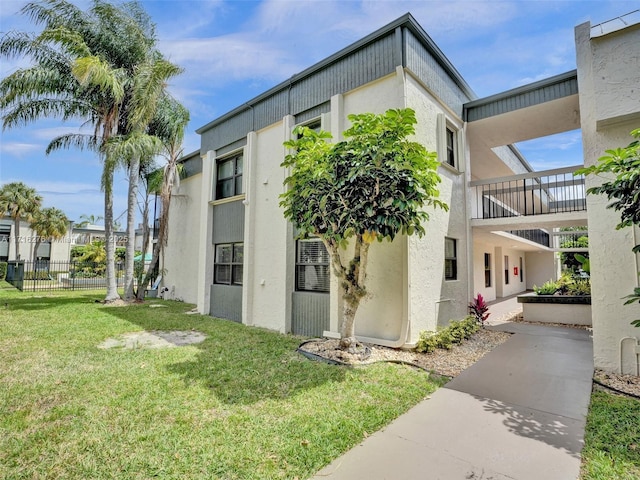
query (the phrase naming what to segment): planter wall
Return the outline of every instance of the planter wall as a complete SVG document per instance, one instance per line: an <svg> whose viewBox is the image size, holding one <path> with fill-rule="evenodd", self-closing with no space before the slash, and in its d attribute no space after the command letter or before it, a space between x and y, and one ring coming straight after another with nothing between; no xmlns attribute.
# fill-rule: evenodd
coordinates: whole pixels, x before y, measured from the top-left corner
<svg viewBox="0 0 640 480"><path fill-rule="evenodd" d="M548 323L557 323L571 325L581 325L592 326L591 309L591 296L563 296L541 295L527 295L517 297L518 302L522 304L523 308L523 317L525 321Z"/></svg>

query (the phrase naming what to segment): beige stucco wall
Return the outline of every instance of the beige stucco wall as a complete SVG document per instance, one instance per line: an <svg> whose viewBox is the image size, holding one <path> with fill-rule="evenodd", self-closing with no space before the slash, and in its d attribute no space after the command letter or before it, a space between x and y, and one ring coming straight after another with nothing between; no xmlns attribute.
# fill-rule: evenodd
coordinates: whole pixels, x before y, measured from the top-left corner
<svg viewBox="0 0 640 480"><path fill-rule="evenodd" d="M625 146L632 140L628 132L637 127L640 116L640 102L638 94L638 59L640 55L640 26L636 25L598 38L590 39L590 25L586 23L575 28L583 147L586 166L595 164L607 149ZM606 370L636 373L637 358L632 350L632 342L627 342L628 347L620 354L620 341L626 337L640 338L640 330L630 325L631 320L640 318L640 306L636 304L624 306L621 297L631 293L638 284L638 257L631 252L632 247L640 241L633 228L614 229L620 218L616 212L606 208L608 201L602 196L588 195L587 201L592 285L592 316L595 366ZM601 179L590 175L587 179L587 187L598 185Z"/></svg>
<svg viewBox="0 0 640 480"><path fill-rule="evenodd" d="M251 261L245 261L245 274L243 323L250 324L284 332L287 327L287 307L290 302L290 281L288 275L289 255L295 255L290 230L279 205L279 196L284 190L283 181L285 177L285 171L280 165L284 158L285 150L283 146L287 133L284 122L280 122L257 132L251 136L251 149L257 153L251 157L250 178L246 180L248 192L245 210L245 250L250 255Z"/></svg>
<svg viewBox="0 0 640 480"><path fill-rule="evenodd" d="M557 253L551 252L526 252L525 256L526 268L525 272L526 278L526 288L531 291L536 286L541 286L546 282L550 280L555 280L557 276Z"/></svg>
<svg viewBox="0 0 640 480"><path fill-rule="evenodd" d="M591 326L592 318L592 314L591 305L567 304L551 304L529 303L522 303L523 313L523 318L525 321L545 323L557 323L569 325L576 325Z"/></svg>
<svg viewBox="0 0 640 480"><path fill-rule="evenodd" d="M172 196L169 218L169 233L162 266L164 270L162 285L170 289L166 298L180 299L190 303L196 303L198 299L198 292L202 287L198 282L198 268L199 228L200 222L199 205L202 181L202 173L182 180L180 186Z"/></svg>
<svg viewBox="0 0 640 480"><path fill-rule="evenodd" d="M392 242L375 243L370 246L366 286L368 294L361 304L356 315L356 335L367 340L379 339L388 344L404 345L407 319L406 310L406 237L399 236ZM371 113L382 113L391 108L404 108L403 85L404 79L401 70L393 74L342 95L336 95L332 99L329 123L334 140L342 140L341 133L351 125L346 117L350 114ZM331 310L330 326L331 332L338 332L343 302L339 295L337 281L331 283ZM352 249L347 249L342 256L346 260L351 255Z"/></svg>
<svg viewBox="0 0 640 480"><path fill-rule="evenodd" d="M439 186L441 200L449 205L449 212L438 209L429 209L430 218L425 227L426 233L421 239L414 235L408 239L408 313L410 321L409 343L415 342L421 330L435 330L440 325L445 325L451 320L461 319L466 316L469 292L468 249L468 233L465 191L465 175L466 165L464 151L464 145L460 142L457 154L458 160L458 170L443 165L437 170L443 181ZM459 130L459 137L463 136L461 120L449 111L432 96L425 85L421 84L411 73L407 71L405 91L407 105L416 111L418 122L416 129L416 140L424 144L429 151L443 151L439 142L439 128L443 127L444 120ZM445 237L454 238L457 243L457 279L450 281L444 280L444 249Z"/></svg>
<svg viewBox="0 0 640 480"><path fill-rule="evenodd" d="M495 246L481 242L473 241L473 287L474 296L480 293L487 302L492 301L496 299L496 284L495 255ZM485 253L490 254L491 268L491 287L485 287L485 278L484 255Z"/></svg>

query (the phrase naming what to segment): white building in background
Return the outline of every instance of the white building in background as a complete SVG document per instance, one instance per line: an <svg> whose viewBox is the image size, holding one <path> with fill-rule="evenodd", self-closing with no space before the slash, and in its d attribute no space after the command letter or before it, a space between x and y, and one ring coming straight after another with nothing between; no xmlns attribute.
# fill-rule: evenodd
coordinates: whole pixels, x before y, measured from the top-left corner
<svg viewBox="0 0 640 480"><path fill-rule="evenodd" d="M36 259L42 262L68 262L71 257L71 248L78 246L83 246L96 241L105 241L105 235L104 226L92 224L77 226L70 222L68 232L61 239L40 238L40 244L34 257L34 249L37 239L37 235L30 227L29 222L21 221L19 240L20 244L19 251L21 260L29 262ZM5 217L0 219L0 262L16 261L16 253L14 231L14 223L12 219ZM125 247L127 240L126 232L114 232L116 247Z"/></svg>
<svg viewBox="0 0 640 480"><path fill-rule="evenodd" d="M638 337L639 331L629 326L629 320L640 317L640 308L623 306L620 297L637 285L636 260L632 252L634 230L615 232L616 213L605 209L602 199L585 197L585 178L572 176L577 166L535 173L512 143L582 128L586 165L594 162L607 147L626 145L630 139L628 132L639 124L640 108L639 82L640 24L634 15L622 22L592 28L587 24L575 28L579 69L480 100L412 16L406 15L199 129L202 149L183 158L187 177L172 201L168 245L164 261L164 284L170 296L197 304L199 312L252 325L304 335L336 334L340 320L341 301L321 242L295 239L294 227L285 220L278 202L286 172L280 165L286 153L282 143L291 138L293 128L300 123L330 131L338 141L351 113L381 113L391 108L413 108L419 117L415 139L439 155L442 199L451 206L449 211L431 211L424 238L398 236L392 243L372 244L368 280L369 298L362 303L356 318L356 334L363 340L396 347L411 347L422 330L431 330L466 315L468 302L480 291L488 301L519 293L558 275L557 227L588 226L592 261L594 335L597 367L627 371L635 369L635 347L618 347L624 337Z"/></svg>

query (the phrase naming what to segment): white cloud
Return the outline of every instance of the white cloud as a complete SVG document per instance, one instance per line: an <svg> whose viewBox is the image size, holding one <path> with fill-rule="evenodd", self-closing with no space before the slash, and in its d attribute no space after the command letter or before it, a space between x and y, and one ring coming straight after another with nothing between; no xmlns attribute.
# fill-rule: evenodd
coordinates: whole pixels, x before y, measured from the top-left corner
<svg viewBox="0 0 640 480"><path fill-rule="evenodd" d="M38 144L29 143L13 142L3 142L0 145L0 152L2 152L16 157L21 158L31 153L38 151L42 151L43 149L42 145Z"/></svg>

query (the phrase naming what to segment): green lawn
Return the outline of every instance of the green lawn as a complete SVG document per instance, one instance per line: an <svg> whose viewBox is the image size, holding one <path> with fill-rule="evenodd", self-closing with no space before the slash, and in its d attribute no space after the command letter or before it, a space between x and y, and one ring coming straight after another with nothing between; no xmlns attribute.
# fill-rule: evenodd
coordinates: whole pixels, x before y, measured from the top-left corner
<svg viewBox="0 0 640 480"><path fill-rule="evenodd" d="M603 392L594 392L592 396L585 435L585 446L582 453L583 462L581 480L640 480L640 400L611 394Z"/></svg>
<svg viewBox="0 0 640 480"><path fill-rule="evenodd" d="M168 308L151 308L149 304L125 307L107 307L96 302L101 292L26 294L5 287L0 288L0 479L122 479L173 478L251 479L306 478L425 397L438 386L423 373L397 364L380 364L362 369L349 369L309 361L294 351L301 339L197 315L186 315L193 305L155 300ZM194 346L151 350L97 349L97 345L106 339L129 331L193 329L206 333L206 342Z"/></svg>

